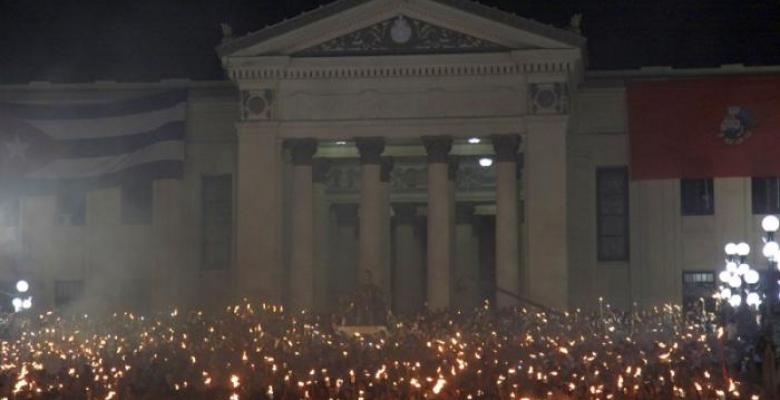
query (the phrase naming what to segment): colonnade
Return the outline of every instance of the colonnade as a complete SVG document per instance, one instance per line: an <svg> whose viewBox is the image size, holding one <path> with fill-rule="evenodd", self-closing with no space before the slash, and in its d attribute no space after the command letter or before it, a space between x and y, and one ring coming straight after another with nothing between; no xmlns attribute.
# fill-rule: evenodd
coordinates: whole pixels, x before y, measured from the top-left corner
<svg viewBox="0 0 780 400"><path fill-rule="evenodd" d="M390 299L398 308L410 308L420 303L419 293L425 293L425 303L430 310L441 310L458 305L451 295L452 279L456 270L460 276L473 276L478 260L455 256L456 246L468 246L457 241L469 227L465 222L473 213L466 204L457 208L454 200L457 165L451 156L452 138L448 136L421 137L427 156L427 209L425 289L421 291L422 279L404 279L402 285L394 285L396 298ZM315 293L334 289L314 285L322 271L317 255L325 235L321 230L322 212L315 211L315 196L322 195L323 189L314 187L321 179L325 166L316 162L317 140L306 138L286 140L292 158L291 207L289 279L289 304L294 309L315 309ZM385 142L381 137L355 139L360 158L360 191L356 223L359 227L357 253L357 275L354 282L374 284L389 294L391 275L388 267L389 253L389 181L392 159L384 156ZM496 184L496 282L501 289L513 293L521 293L521 278L519 262L519 229L517 193L517 155L520 138L515 135L501 135L492 137L495 152ZM410 204L393 204L393 211L398 221L394 239L398 245L412 247L421 243L404 243L413 239L415 206ZM420 271L413 252L397 255L395 276L413 276ZM516 305L516 299L499 292L496 297L499 307ZM337 218L348 219L349 205L339 205L335 212ZM349 234L337 231L336 235Z"/></svg>

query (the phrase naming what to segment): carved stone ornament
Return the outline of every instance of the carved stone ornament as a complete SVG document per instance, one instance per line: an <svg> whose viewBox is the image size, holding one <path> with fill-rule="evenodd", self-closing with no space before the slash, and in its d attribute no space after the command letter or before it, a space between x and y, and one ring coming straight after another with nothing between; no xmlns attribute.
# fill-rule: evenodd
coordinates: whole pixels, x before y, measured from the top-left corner
<svg viewBox="0 0 780 400"><path fill-rule="evenodd" d="M360 154L360 160L362 164L379 164L381 160L381 155L385 147L385 142L383 138L378 137L374 138L357 138L355 142Z"/></svg>
<svg viewBox="0 0 780 400"><path fill-rule="evenodd" d="M373 25L330 40L298 52L295 56L309 57L324 56L384 55L403 54L464 53L506 51L508 48L489 41L441 27L420 20L400 15Z"/></svg>
<svg viewBox="0 0 780 400"><path fill-rule="evenodd" d="M427 191L427 162L423 160L396 159L393 168L390 172L389 182L391 193L425 195ZM452 171L456 187L459 192L482 193L491 193L495 191L495 167L486 168L479 165L477 157L460 157L458 164L449 164L453 166L457 165L457 171ZM335 195L358 195L360 190L360 166L356 163L348 164L334 164L329 171L326 179L327 193Z"/></svg>
<svg viewBox="0 0 780 400"><path fill-rule="evenodd" d="M241 116L242 120L269 120L272 116L273 91L269 89L264 89L262 90L245 90L241 92Z"/></svg>
<svg viewBox="0 0 780 400"><path fill-rule="evenodd" d="M567 83L555 82L553 83L533 83L529 84L529 102L531 114L566 114L568 111L568 101L569 103Z"/></svg>
<svg viewBox="0 0 780 400"><path fill-rule="evenodd" d="M428 155L428 163L447 163L450 151L452 147L452 138L448 136L427 136L422 138L424 146Z"/></svg>

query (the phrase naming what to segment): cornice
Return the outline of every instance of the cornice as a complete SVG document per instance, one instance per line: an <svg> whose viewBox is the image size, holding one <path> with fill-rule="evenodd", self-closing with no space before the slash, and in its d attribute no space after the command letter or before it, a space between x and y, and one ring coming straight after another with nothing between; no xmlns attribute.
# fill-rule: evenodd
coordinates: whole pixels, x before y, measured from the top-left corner
<svg viewBox="0 0 780 400"><path fill-rule="evenodd" d="M398 78L514 75L543 73L548 74L552 73L571 74L577 71L577 61L573 59L548 57L539 59L487 62L460 62L445 60L422 61L416 64L370 63L352 64L346 57L330 65L322 63L305 65L283 64L278 62L268 63L253 63L249 62L226 66L228 71L228 75L233 81L266 80L352 79Z"/></svg>

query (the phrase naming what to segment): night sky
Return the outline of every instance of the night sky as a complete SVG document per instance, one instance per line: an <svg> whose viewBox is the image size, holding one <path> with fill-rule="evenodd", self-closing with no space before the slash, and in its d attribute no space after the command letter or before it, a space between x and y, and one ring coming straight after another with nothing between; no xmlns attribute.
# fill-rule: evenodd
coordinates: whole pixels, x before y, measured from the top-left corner
<svg viewBox="0 0 780 400"><path fill-rule="evenodd" d="M24 83L33 80L60 82L86 82L95 80L152 81L168 78L219 79L223 77L214 49L221 37L219 22L229 22L238 37L330 1L319 0L0 0L0 83ZM623 69L643 66L708 67L732 63L751 65L780 64L780 0L618 0L608 1L564 0L481 0L486 4L555 26L565 27L573 13L584 13L583 31L588 40L589 69Z"/></svg>

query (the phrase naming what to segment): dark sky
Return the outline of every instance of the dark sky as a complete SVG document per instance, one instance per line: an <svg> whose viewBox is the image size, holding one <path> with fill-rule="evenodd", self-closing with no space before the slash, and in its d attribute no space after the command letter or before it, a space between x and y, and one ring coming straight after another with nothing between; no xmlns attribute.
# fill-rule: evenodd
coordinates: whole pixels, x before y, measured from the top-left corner
<svg viewBox="0 0 780 400"><path fill-rule="evenodd" d="M0 0L0 83L22 83L34 80L46 80L56 82L80 82L97 80L146 81L168 78L221 79L222 75L214 50L221 37L219 22L228 21L238 36L256 30L327 2L326 0ZM579 11L584 14L584 33L588 40L590 69L621 69L652 65L671 65L677 67L704 67L732 63L751 65L780 64L780 0L614 0L610 1L562 0L481 0L486 4L552 25L567 26L571 15Z"/></svg>

